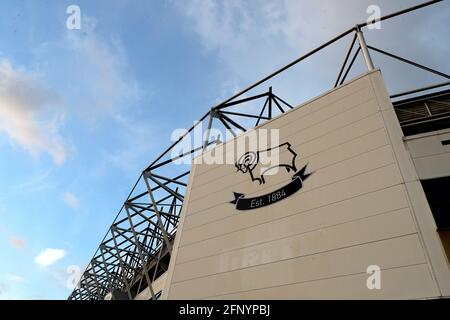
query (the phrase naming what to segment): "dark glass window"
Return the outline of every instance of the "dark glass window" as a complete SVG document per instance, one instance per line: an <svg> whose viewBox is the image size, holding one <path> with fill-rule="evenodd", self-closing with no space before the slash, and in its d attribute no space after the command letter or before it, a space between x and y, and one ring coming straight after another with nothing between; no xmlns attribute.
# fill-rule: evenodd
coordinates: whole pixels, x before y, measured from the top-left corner
<svg viewBox="0 0 450 320"><path fill-rule="evenodd" d="M431 209L437 225L438 230L450 229L450 177L445 177L441 178L438 178L426 180L421 181L424 190Z"/></svg>
<svg viewBox="0 0 450 320"><path fill-rule="evenodd" d="M449 261L450 263L450 177L444 177L442 178L430 179L421 181L424 190L437 226L440 239Z"/></svg>

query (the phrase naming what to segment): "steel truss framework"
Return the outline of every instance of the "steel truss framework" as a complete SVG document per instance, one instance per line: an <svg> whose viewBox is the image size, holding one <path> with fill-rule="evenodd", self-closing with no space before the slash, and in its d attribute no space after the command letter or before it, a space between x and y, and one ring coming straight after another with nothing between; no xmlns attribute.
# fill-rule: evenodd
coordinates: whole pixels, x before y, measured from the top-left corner
<svg viewBox="0 0 450 320"><path fill-rule="evenodd" d="M215 145L218 137L212 138L210 132L214 122L224 130L229 132L233 135L259 125L288 110L293 109L291 105L273 93L271 86L267 92L248 97L244 96L250 91L304 60L348 35L354 34L333 87L336 87L344 83L359 54L362 52L364 60L369 70L374 69L370 54L370 50L427 71L444 78L448 81L390 96L393 98L449 85L449 75L366 44L361 30L371 23L365 22L350 29L283 67L212 108L206 113L186 132L160 155L142 172L83 274L78 284L69 297L72 300L104 299L107 294L116 290L123 292L131 299L148 287L153 300L159 293L154 291L152 283L167 270L188 181L189 169L181 170L183 166L175 165L176 161L197 156L211 145ZM206 129L201 145L193 145L191 149L173 157L173 149L185 142L197 127L206 125ZM382 17L380 21L389 19L443 0L432 1ZM243 108L257 101L262 105L260 111L255 114Z"/></svg>

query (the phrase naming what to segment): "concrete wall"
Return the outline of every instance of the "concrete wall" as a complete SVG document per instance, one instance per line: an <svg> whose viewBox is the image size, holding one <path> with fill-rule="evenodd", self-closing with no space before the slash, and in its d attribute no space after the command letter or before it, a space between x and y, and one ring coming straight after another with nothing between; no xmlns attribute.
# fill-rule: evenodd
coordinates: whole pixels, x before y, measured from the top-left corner
<svg viewBox="0 0 450 320"><path fill-rule="evenodd" d="M280 143L290 142L297 155L297 169L308 163L308 171L314 173L305 181L303 189L276 204L248 211L238 211L231 202L234 192L244 193L249 197L266 193L288 183L293 175L281 170L278 175L268 177L265 185L260 185L241 172L236 172L235 165L193 165L163 297L167 299L243 299L364 298L429 298L450 294L450 277L449 268L435 230L434 221L410 157L402 140L402 133L379 71L367 74L321 96L259 127L280 129ZM381 290L369 290L366 285L367 275L366 270L369 265L381 266Z"/></svg>
<svg viewBox="0 0 450 320"><path fill-rule="evenodd" d="M152 283L152 288L155 294L156 296L156 294L164 289L165 283L167 276L167 272L165 272ZM152 297L151 293L149 288L147 287L141 292L136 296L134 300L150 300Z"/></svg>

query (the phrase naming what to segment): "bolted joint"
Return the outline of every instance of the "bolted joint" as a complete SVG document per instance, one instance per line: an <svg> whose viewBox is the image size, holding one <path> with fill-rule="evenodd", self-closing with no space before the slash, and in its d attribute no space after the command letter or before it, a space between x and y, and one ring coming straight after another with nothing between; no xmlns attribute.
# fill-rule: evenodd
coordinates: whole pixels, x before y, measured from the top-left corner
<svg viewBox="0 0 450 320"><path fill-rule="evenodd" d="M214 108L211 108L210 112L210 116L213 118L220 118L221 116L220 112L218 112L220 111Z"/></svg>
<svg viewBox="0 0 450 320"><path fill-rule="evenodd" d="M126 210L130 209L132 205L131 206L130 201L129 203L128 201L124 203L124 206Z"/></svg>
<svg viewBox="0 0 450 320"><path fill-rule="evenodd" d="M151 174L150 171L150 170L147 169L143 171L142 174L145 179L149 178Z"/></svg>

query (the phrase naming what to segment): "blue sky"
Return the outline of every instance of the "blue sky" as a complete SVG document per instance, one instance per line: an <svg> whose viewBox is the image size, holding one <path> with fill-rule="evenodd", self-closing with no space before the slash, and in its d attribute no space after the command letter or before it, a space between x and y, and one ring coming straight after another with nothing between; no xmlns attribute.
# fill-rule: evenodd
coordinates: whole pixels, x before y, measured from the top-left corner
<svg viewBox="0 0 450 320"><path fill-rule="evenodd" d="M67 286L67 268L72 265L85 267L142 169L168 145L173 129L188 127L214 104L355 24L367 19L366 9L371 4L379 4L383 15L418 3L412 0L394 1L337 1L255 0L248 1L172 0L25 1L1 0L0 5L0 299L65 299L71 291ZM445 3L382 24L382 29L366 31L367 40L371 44L448 72L450 4ZM276 93L294 105L315 96L332 85L349 39L271 82ZM443 80L374 55L375 64L381 68L391 93ZM82 21L80 30L68 30L66 8L72 4L80 6ZM360 62L353 72L353 76L365 70Z"/></svg>

